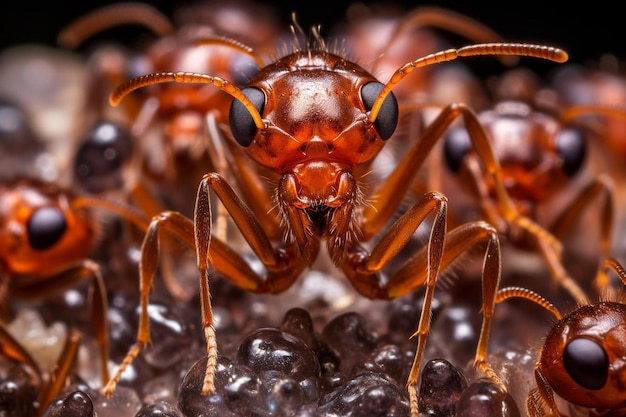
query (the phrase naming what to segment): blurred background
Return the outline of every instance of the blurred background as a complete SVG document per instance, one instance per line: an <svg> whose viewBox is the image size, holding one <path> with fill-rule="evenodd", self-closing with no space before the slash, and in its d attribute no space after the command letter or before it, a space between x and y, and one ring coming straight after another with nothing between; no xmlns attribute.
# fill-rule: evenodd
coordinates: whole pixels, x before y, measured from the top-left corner
<svg viewBox="0 0 626 417"><path fill-rule="evenodd" d="M617 10L618 4L606 0L587 2L577 5L572 2L536 1L529 2L440 0L425 2L399 0L395 2L408 8L426 5L433 5L451 9L469 16L490 26L509 40L550 44L567 50L572 60L579 62L596 59L602 54L607 52L626 57L626 46L620 32L624 25L623 14ZM66 4L56 1L40 3L36 6L29 2L11 2L10 11L4 9L0 17L0 27L2 32L0 47L4 48L16 43L35 42L54 45L57 32L74 18L110 1L94 0ZM329 6L320 1L273 1L265 0L261 2L273 6L285 24L289 24L291 12L295 12L302 27L306 28L319 24L326 33L336 23L345 17L348 7L354 1L346 0L333 0ZM170 13L181 5L187 4L190 0L148 1L165 13Z"/></svg>

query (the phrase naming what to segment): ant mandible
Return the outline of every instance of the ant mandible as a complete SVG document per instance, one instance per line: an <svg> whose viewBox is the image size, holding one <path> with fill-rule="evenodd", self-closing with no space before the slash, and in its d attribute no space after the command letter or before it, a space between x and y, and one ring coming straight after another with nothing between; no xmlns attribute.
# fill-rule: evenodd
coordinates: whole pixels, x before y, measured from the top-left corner
<svg viewBox="0 0 626 417"><path fill-rule="evenodd" d="M543 307L556 317L557 322L546 335L536 363L534 373L536 385L529 393L527 399L527 409L530 417L539 417L547 415L561 416L555 395L576 406L587 409L591 416L622 416L626 410L626 396L623 386L624 375L626 368L624 361L626 354L624 329L626 325L626 304L623 297L612 297L592 303L588 301L564 316L549 302L535 292L520 287L507 287L497 292L496 303L515 297L527 299ZM601 266L607 274L612 269L626 286L626 271L617 259L609 257L604 259Z"/></svg>
<svg viewBox="0 0 626 417"><path fill-rule="evenodd" d="M257 293L278 293L287 289L318 256L322 240L326 240L329 255L359 293L371 299L393 299L406 294L426 282L426 291L422 314L415 335L418 339L416 354L407 382L412 415L418 415L417 385L420 365L430 324L431 305L439 271L477 242L487 240L483 277L483 322L475 364L494 380L499 380L486 361L487 337L500 275L500 251L497 231L484 221L469 223L447 232L447 198L439 192L428 192L388 228L384 228L396 211L422 161L451 120L469 110L463 105L450 105L429 127L391 174L373 194L366 196L360 182L371 161L394 133L398 119L398 104L391 91L403 78L416 68L476 55L523 55L564 62L568 55L560 49L538 45L498 43L473 45L432 54L408 63L396 71L385 85L358 65L328 51L318 32L313 30L315 42L265 66L243 90L221 78L197 73L155 73L134 78L119 86L110 97L111 105L117 105L130 92L148 85L172 82L211 84L234 96L228 119L233 137L250 159L237 158L237 167L248 176L242 182L247 204L218 172L210 172L200 181L192 220L177 212L167 211L154 217L142 244L140 265L141 295L141 316L137 340L104 390L105 395L112 396L124 370L151 340L147 310L150 287L157 266L159 231L164 230L175 235L196 251L204 333L207 344L207 367L202 391L204 395L215 392L217 347L209 289L209 265L241 288ZM266 270L266 275L259 275L239 253L213 234L210 190L215 193ZM406 261L390 278L379 273L398 253L429 214L435 214L428 245ZM475 133L475 143L498 183L499 168L484 134ZM549 239L535 224L510 211L516 222ZM361 244L375 237L380 238L369 253ZM473 132L483 130L473 119L468 122ZM283 242L275 248L271 241L284 234ZM275 187L271 193L267 188L266 174ZM252 162L267 170L260 176Z"/></svg>

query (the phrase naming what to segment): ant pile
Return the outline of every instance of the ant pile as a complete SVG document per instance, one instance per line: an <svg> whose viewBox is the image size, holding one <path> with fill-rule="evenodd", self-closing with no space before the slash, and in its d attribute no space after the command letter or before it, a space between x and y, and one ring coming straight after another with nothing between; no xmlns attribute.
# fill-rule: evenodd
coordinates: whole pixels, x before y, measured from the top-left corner
<svg viewBox="0 0 626 417"><path fill-rule="evenodd" d="M355 6L343 23L323 34L319 27L301 28L295 15L285 28L268 7L246 2L201 2L181 7L171 18L142 3L121 3L95 10L59 31L59 46L17 45L0 54L0 128L2 160L0 190L0 416L144 417L251 416L626 416L625 368L626 274L621 264L626 244L615 231L625 227L621 208L626 150L621 134L626 126L626 78L616 57L603 58L596 66L568 63L567 52L550 45L509 42L481 23L450 10L422 7L410 10ZM124 24L144 27L146 35L128 43L102 39L102 34ZM477 58L500 61L501 75L480 78L471 68ZM524 63L537 59L555 66L550 76L538 75ZM462 46L452 44L452 37L467 39Z"/></svg>

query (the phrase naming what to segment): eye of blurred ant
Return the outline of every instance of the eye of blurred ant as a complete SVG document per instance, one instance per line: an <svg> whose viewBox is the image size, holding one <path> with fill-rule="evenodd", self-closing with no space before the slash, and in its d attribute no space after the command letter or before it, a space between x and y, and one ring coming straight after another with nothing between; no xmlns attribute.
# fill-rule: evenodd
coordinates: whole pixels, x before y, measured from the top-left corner
<svg viewBox="0 0 626 417"><path fill-rule="evenodd" d="M47 206L38 209L33 213L28 222L27 229L29 242L32 248L39 250L44 250L50 248L60 240L64 234L67 228L67 223L62 211L55 207Z"/></svg>
<svg viewBox="0 0 626 417"><path fill-rule="evenodd" d="M232 82L237 86L241 88L247 85L254 76L258 73L260 69L256 63L255 60L248 56L244 55L238 55L233 58L230 64L230 71L233 76Z"/></svg>
<svg viewBox="0 0 626 417"><path fill-rule="evenodd" d="M574 129L566 129L559 133L556 142L556 150L563 160L563 169L567 175L574 176L580 169L585 161L587 152L585 139L581 131Z"/></svg>
<svg viewBox="0 0 626 417"><path fill-rule="evenodd" d="M111 122L103 122L96 125L87 135L85 140L78 150L74 162L74 172L79 182L89 190L93 192L100 192L112 183L119 181L120 167L131 158L132 150L132 139L129 132L121 126Z"/></svg>
<svg viewBox="0 0 626 417"><path fill-rule="evenodd" d="M451 169L454 173L458 172L465 157L472 148L472 143L468 131L464 128L453 128L448 130L444 140L444 155L447 167Z"/></svg>

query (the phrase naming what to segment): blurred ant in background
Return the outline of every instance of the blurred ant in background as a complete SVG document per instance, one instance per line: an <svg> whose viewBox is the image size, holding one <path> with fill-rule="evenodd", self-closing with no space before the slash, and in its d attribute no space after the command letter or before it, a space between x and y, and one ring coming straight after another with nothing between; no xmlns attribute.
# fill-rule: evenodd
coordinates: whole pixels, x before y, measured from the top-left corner
<svg viewBox="0 0 626 417"><path fill-rule="evenodd" d="M496 80L492 78L493 104L479 112L470 112L471 118L482 126L498 161L505 190L511 199L504 204L490 177L490 170L481 164L479 156L472 147L471 132L460 123L450 128L445 134L438 152L433 159L428 187L438 189L450 197L450 218L453 225L483 218L498 229L510 244L503 245L509 254L504 273L512 276L529 274L537 264L525 255L533 252L541 254L553 278L579 302L585 299L589 282L582 281L598 270L598 261L611 255L615 215L614 183L607 171L595 162L602 157L592 153L589 145L606 133L602 130L594 129L584 122L584 116L591 114L613 114L615 110L600 106L582 109L571 106L562 108L554 103L555 93L543 88L539 79L531 70L523 68L509 71ZM537 223L566 244L566 256L556 253L544 241L509 223L506 212L513 208ZM589 232L596 230L599 236L597 251L590 250ZM576 226L585 226L584 239L569 238ZM590 228L585 216L590 216L598 227ZM578 241L582 246L578 255L572 255L577 248ZM576 272L576 277L572 277L569 271Z"/></svg>
<svg viewBox="0 0 626 417"><path fill-rule="evenodd" d="M19 300L39 300L48 298L87 279L90 280L88 303L92 309L91 321L100 351L101 376L104 384L109 380L108 364L109 336L108 332L106 284L99 266L91 257L96 250L99 232L96 220L90 208L102 209L120 215L145 230L147 226L147 221L126 207L96 197L78 196L56 184L26 177L0 182L0 298L7 301L3 305L0 323L3 345L2 351L7 356L31 366L40 375L39 366L5 327L14 314L11 310L13 302ZM69 365L73 360L77 334L72 330L68 340L69 353L61 355L58 365L63 373L67 374ZM41 391L48 401L57 394L63 379L59 381L52 381L54 385Z"/></svg>
<svg viewBox="0 0 626 417"><path fill-rule="evenodd" d="M187 197L194 194L196 187L208 165L221 172L228 171L229 161L225 155L223 133L232 96L212 87L198 88L181 85L165 85L148 88L126 101L119 112L112 109L105 100L113 88L124 80L140 74L163 71L182 71L210 73L229 79L239 85L244 85L263 63L259 55L252 55L247 44L264 53L276 50L283 36L274 13L267 7L249 1L225 2L208 1L193 3L178 9L172 19L147 4L137 3L119 3L97 9L69 24L59 35L59 43L74 49L91 37L116 26L133 24L145 26L156 35L156 39L130 51L115 43L98 46L89 53L88 60L90 107L93 115L86 120L87 132L96 132L101 124L116 124L115 132L124 138L119 141L131 141L133 145L119 145L132 149L131 168L125 178L136 202L149 214L157 214L165 207L175 209L190 215L194 202ZM204 39L204 45L197 45L198 38ZM94 179L98 175L88 173Z"/></svg>

